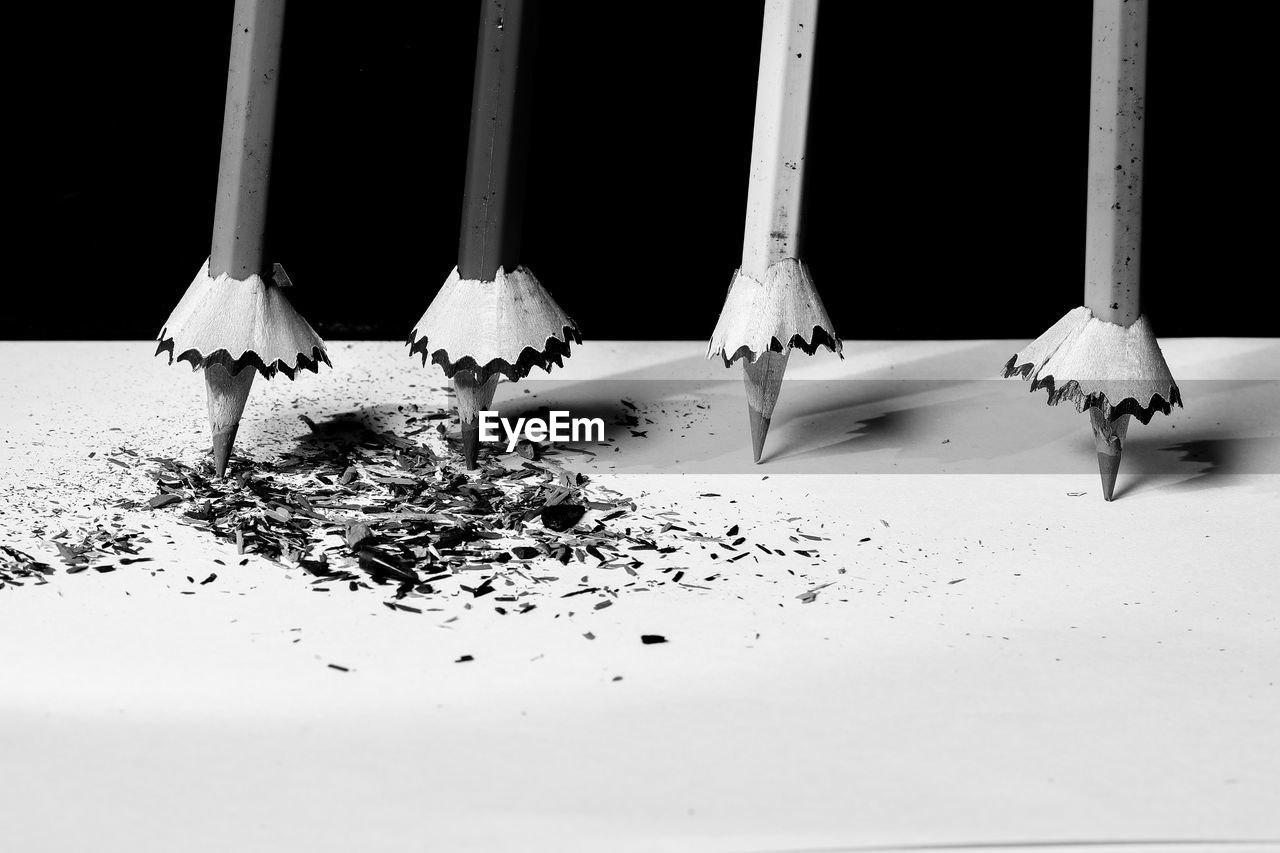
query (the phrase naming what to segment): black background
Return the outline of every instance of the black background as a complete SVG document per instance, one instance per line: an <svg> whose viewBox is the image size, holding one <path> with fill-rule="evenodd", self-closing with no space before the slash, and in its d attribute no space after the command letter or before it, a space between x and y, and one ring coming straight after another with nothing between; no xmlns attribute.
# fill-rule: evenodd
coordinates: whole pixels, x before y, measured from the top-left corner
<svg viewBox="0 0 1280 853"><path fill-rule="evenodd" d="M1081 301L1091 8L1087 0L917 4L826 0L821 10L809 157L807 258L839 333L847 339L1033 337ZM522 258L591 338L707 338L740 255L762 7L747 0L688 0L680 4L544 0L540 21ZM144 338L153 336L208 254L233 2L191 1L45 5L9 33L9 201L15 216L0 337ZM270 218L273 253L294 279L293 300L323 336L404 339L455 261L479 1L338 3L292 0L287 17ZM1273 105L1264 27L1247 5L1206 16L1206 4L1152 2L1143 303L1160 336L1275 335L1275 320L1257 307L1265 279L1274 284L1268 237L1253 199L1266 195L1274 137L1259 132Z"/></svg>

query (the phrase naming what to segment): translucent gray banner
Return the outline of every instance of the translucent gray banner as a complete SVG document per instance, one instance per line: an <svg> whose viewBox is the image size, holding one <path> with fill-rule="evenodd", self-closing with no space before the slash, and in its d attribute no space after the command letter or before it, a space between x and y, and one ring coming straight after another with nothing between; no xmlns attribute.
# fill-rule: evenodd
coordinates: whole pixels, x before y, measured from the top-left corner
<svg viewBox="0 0 1280 853"><path fill-rule="evenodd" d="M530 381L501 385L493 406L503 418L547 418L552 409L576 418L601 418L605 440L555 444L559 457L568 464L575 454L592 466L626 473L691 474L1023 474L1078 473L1095 464L1089 419L1068 403L1049 407L1044 390L1028 394L1028 384L1012 380L786 380L775 410L761 463L753 464L744 390L735 370L722 381L674 380ZM1280 474L1280 442L1275 425L1280 413L1280 380L1203 381L1180 383L1185 407L1155 415L1147 426L1133 421L1124 449L1124 470L1130 474ZM486 445L486 452L505 454L504 441Z"/></svg>

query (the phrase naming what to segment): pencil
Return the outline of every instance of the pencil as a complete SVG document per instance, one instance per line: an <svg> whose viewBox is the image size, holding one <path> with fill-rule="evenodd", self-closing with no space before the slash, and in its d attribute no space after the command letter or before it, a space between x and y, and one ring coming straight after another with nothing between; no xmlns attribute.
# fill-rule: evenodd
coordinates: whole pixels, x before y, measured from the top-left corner
<svg viewBox="0 0 1280 853"><path fill-rule="evenodd" d="M217 194L208 274L215 278L225 275L239 281L264 271L264 245L272 147L285 9L284 0L243 0L235 6ZM214 466L219 476L224 476L255 372L243 367L235 375L222 365L211 365L205 369Z"/></svg>
<svg viewBox="0 0 1280 853"><path fill-rule="evenodd" d="M708 357L720 355L728 366L742 358L754 460L759 463L792 348L798 346L811 355L820 344L840 353L841 345L802 258L803 196L806 166L806 149L818 11L818 0L767 0L764 13L742 257L709 347Z"/></svg>
<svg viewBox="0 0 1280 853"><path fill-rule="evenodd" d="M519 82L526 33L533 32L526 19L527 0L493 0L484 4L476 55L466 177L464 190L458 264L459 275L463 280L494 281L500 269L515 268L519 258L523 172L527 157L527 91ZM454 375L452 381L456 396L463 454L467 469L475 469L479 451L478 414L492 405L498 376L463 370Z"/></svg>
<svg viewBox="0 0 1280 853"><path fill-rule="evenodd" d="M214 278L224 274L239 281L263 272L267 207L285 11L285 0L237 0L235 6L209 272Z"/></svg>
<svg viewBox="0 0 1280 853"><path fill-rule="evenodd" d="M1167 414L1182 399L1140 305L1140 278L1148 12L1148 0L1095 0L1093 5L1084 306L1073 311L1006 364L1005 374L1032 378L1032 390L1047 386L1051 405L1064 398L1074 400L1079 410L1089 412L1104 500L1112 501L1131 417L1147 424L1156 410Z"/></svg>
<svg viewBox="0 0 1280 853"><path fill-rule="evenodd" d="M487 0L483 5L475 63L473 93L459 245L458 268L462 280L494 281L499 269L514 269L519 261L525 165L527 161L529 78L534 21L530 20L533 4L525 0Z"/></svg>
<svg viewBox="0 0 1280 853"><path fill-rule="evenodd" d="M320 361L329 362L322 340L290 305L276 281L264 281L267 270L264 248L274 126L285 15L285 0L237 0L234 12L213 231L209 259L166 322L157 352L165 351L205 371L213 462L217 476L224 476L256 371L268 378L280 371L292 378L298 368L316 370Z"/></svg>
<svg viewBox="0 0 1280 853"><path fill-rule="evenodd" d="M1087 214L1086 229L1085 305L1100 320L1128 328L1140 317L1140 270L1148 10L1148 0L1097 0L1093 8ZM1111 419L1097 406L1089 408L1104 499L1112 501L1130 416L1122 414Z"/></svg>
<svg viewBox="0 0 1280 853"><path fill-rule="evenodd" d="M515 382L537 365L548 371L570 353L570 341L581 343L576 326L528 270L519 265L528 128L529 97L536 4L531 0L483 0L477 48L458 258L457 265L409 337L410 351L441 365L454 387L463 459L468 470L477 468L479 451L478 417L492 405L499 374Z"/></svg>

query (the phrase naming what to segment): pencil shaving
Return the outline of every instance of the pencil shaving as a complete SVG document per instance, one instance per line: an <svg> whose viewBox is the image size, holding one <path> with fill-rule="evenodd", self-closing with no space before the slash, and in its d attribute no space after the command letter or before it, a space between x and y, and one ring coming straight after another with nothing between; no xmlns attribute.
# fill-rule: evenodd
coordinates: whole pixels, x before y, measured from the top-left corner
<svg viewBox="0 0 1280 853"><path fill-rule="evenodd" d="M1008 361L1003 372L1004 377L1020 376L1031 381L1031 391L1047 388L1049 405L1056 405L1063 399L1073 402L1078 412L1097 407L1110 421L1129 414L1147 425L1156 411L1169 415L1173 405L1182 406L1180 392L1172 377L1158 343L1144 315L1128 327L1100 320L1087 307L1079 307L1068 313L1047 331Z"/></svg>
<svg viewBox="0 0 1280 853"><path fill-rule="evenodd" d="M753 363L765 352L783 352L795 347L812 356L821 345L842 357L842 345L805 264L797 259L785 258L769 267L762 282L737 269L708 349L707 358L719 355L728 367L741 357Z"/></svg>
<svg viewBox="0 0 1280 853"><path fill-rule="evenodd" d="M300 368L317 372L319 363L330 364L323 340L293 307L280 288L254 275L245 280L232 279L226 274L212 279L207 260L169 317L158 337L157 355L167 351L170 364L175 360L189 362L195 370L219 363L234 375L245 367L253 367L267 379L281 372L292 379Z"/></svg>
<svg viewBox="0 0 1280 853"><path fill-rule="evenodd" d="M551 366L563 366L563 358L570 356L570 343L582 344L577 326L523 265L508 273L500 268L494 281L463 280L455 267L408 339L411 354L421 353L424 365L429 361L440 365L449 379L460 370L477 371L482 381L500 373L512 382L527 376L535 365L550 373Z"/></svg>

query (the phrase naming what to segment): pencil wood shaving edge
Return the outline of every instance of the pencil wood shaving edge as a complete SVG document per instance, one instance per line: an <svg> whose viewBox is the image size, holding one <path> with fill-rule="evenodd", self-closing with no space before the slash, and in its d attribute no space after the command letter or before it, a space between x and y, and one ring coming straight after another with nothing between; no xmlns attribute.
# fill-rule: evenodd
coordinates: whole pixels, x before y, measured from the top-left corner
<svg viewBox="0 0 1280 853"><path fill-rule="evenodd" d="M1167 415L1174 405L1183 406L1180 391L1173 378L1145 314L1128 327L1100 320L1085 306L1072 310L1038 338L1016 353L1003 367L1003 377L1010 378L1016 376L1030 380L1032 393L1042 388L1047 389L1049 406L1065 400L1072 402L1079 413L1097 407L1109 421L1130 414L1146 425L1157 411Z"/></svg>
<svg viewBox="0 0 1280 853"><path fill-rule="evenodd" d="M718 321L708 347L707 358L721 357L727 368L740 358L754 363L766 351L780 352L795 347L812 356L822 346L843 358L841 343L805 263L793 258L787 258L770 265L763 281L758 281L740 269L736 271Z"/></svg>
<svg viewBox="0 0 1280 853"><path fill-rule="evenodd" d="M497 373L514 382L527 376L535 366L549 373L552 366L563 366L563 358L571 356L571 343L582 344L578 327L527 268L521 266L509 273L500 270L492 283L462 279L455 267L407 339L411 355L421 354L424 366L429 359L442 367L447 378L462 370L476 370L482 381Z"/></svg>
<svg viewBox="0 0 1280 853"><path fill-rule="evenodd" d="M300 369L317 373L320 362L331 366L324 341L290 303L280 287L266 282L257 274L240 281L223 274L215 279L209 276L209 263L207 259L158 334L156 354L168 353L170 365L175 360L189 362L194 370L220 363L233 375L250 366L269 379L279 372L292 379Z"/></svg>

